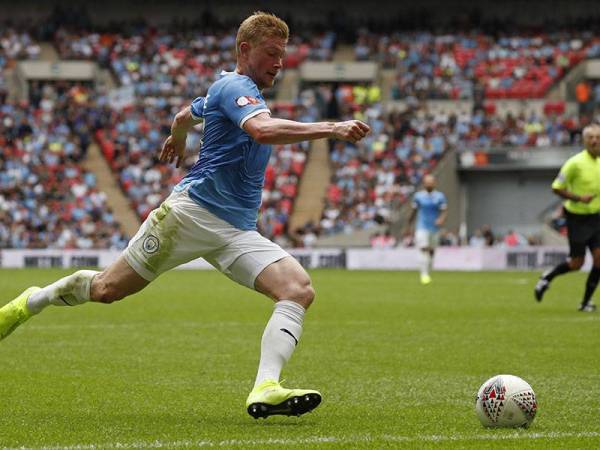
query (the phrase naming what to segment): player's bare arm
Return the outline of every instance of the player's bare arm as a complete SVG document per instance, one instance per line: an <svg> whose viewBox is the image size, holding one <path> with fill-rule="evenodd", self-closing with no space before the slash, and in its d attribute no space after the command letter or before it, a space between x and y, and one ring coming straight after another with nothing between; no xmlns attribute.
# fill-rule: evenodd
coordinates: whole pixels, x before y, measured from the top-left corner
<svg viewBox="0 0 600 450"><path fill-rule="evenodd" d="M587 204L591 202L596 196L595 194L590 194L578 195L565 189L558 189L556 188L552 190L555 194L565 199L570 200L577 202L581 202Z"/></svg>
<svg viewBox="0 0 600 450"><path fill-rule="evenodd" d="M183 158L185 150L187 134L194 126L203 121L203 119L194 118L192 115L190 106L187 106L176 115L171 127L171 134L164 142L159 158L161 162L171 163L176 159L176 167L179 167Z"/></svg>
<svg viewBox="0 0 600 450"><path fill-rule="evenodd" d="M406 235L412 234L412 230L413 226L416 216L417 212L417 208L413 206L411 209L411 211L406 223L406 226L403 233Z"/></svg>
<svg viewBox="0 0 600 450"><path fill-rule="evenodd" d="M310 140L325 138L331 138L356 143L365 137L370 131L370 127L366 124L358 120L352 120L341 122L327 122L305 123L283 119L273 118L267 113L261 113L245 122L243 126L244 130L257 142L261 144L290 144Z"/></svg>
<svg viewBox="0 0 600 450"><path fill-rule="evenodd" d="M438 218L436 221L436 224L439 228L439 226L443 226L447 217L448 211L447 209L442 209Z"/></svg>

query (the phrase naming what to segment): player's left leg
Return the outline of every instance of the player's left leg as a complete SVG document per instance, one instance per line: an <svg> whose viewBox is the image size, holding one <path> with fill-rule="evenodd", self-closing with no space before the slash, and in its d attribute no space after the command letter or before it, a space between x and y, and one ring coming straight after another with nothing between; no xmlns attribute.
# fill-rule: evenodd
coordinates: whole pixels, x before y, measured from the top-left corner
<svg viewBox="0 0 600 450"><path fill-rule="evenodd" d="M587 278L583 300L579 308L579 311L586 312L592 312L596 311L596 305L592 301L592 297L600 280L600 247L591 248L593 260L593 265Z"/></svg>
<svg viewBox="0 0 600 450"><path fill-rule="evenodd" d="M435 254L435 247L431 246L429 251L428 272L431 274L433 270L433 265Z"/></svg>
<svg viewBox="0 0 600 450"><path fill-rule="evenodd" d="M321 395L318 391L302 389L286 389L280 386L279 381L281 370L293 353L300 339L305 312L314 300L315 293L309 276L299 263L293 257L289 256L267 266L257 277L255 283L255 289L276 301L273 313L264 331L261 343L261 353L259 366L254 388L247 400L246 405L250 414L255 418L278 414L287 415L300 415L315 409L321 403Z"/></svg>
<svg viewBox="0 0 600 450"><path fill-rule="evenodd" d="M272 415L300 415L315 409L321 403L321 394L314 390L283 388L279 383L282 368L292 355L301 337L305 312L314 299L315 293L309 276L299 263L280 247L254 231L242 232L237 231L231 236L231 242L225 249L213 255L209 255L205 258L218 269L235 281L247 287L262 293L275 301L273 313L265 328L262 338L260 361L254 387L246 401L247 410L254 418L265 417ZM246 248L245 253L239 254L240 250Z"/></svg>

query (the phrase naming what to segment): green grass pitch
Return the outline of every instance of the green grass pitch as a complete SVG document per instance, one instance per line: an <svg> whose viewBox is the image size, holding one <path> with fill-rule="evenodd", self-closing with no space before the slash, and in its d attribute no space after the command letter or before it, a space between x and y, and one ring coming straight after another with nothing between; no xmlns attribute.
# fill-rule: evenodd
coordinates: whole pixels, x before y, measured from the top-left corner
<svg viewBox="0 0 600 450"><path fill-rule="evenodd" d="M433 273L433 285L421 287L414 272L311 271L318 298L306 317L304 333L299 346L283 374L287 386L320 389L325 398L320 408L300 418L274 417L256 422L245 411L244 403L254 379L263 327L270 316L271 302L213 272L178 271L165 274L143 292L111 306L91 304L75 308L48 308L0 344L0 448L100 449L199 448L524 448L600 448L600 315L576 312L586 277L583 273L567 275L556 280L540 305L533 300L532 289L538 273ZM474 413L474 399L481 382L500 372L521 376L533 386L539 401L538 416L529 430L488 430L481 427ZM55 270L1 270L0 279L3 304L31 284L45 285L68 272Z"/></svg>

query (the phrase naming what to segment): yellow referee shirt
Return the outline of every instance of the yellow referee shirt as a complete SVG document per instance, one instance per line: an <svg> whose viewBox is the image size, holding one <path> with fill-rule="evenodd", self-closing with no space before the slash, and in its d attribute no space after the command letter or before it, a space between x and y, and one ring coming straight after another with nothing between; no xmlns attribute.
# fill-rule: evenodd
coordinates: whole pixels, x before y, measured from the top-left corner
<svg viewBox="0 0 600 450"><path fill-rule="evenodd" d="M566 199L563 206L570 212L576 214L592 214L600 212L600 158L593 158L586 149L573 156L566 161L561 168L557 177L552 184L552 189L564 189L576 195L594 194L596 195L589 204Z"/></svg>

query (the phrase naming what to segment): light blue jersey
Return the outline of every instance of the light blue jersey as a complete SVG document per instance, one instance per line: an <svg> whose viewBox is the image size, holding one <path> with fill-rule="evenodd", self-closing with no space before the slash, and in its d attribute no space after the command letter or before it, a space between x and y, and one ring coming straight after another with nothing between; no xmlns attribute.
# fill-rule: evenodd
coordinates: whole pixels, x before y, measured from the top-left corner
<svg viewBox="0 0 600 450"><path fill-rule="evenodd" d="M215 215L241 230L255 230L259 207L261 202L265 171L271 154L271 146L257 143L241 127L249 119L263 112L270 113L263 97L254 81L245 75L223 72L220 78L209 88L206 98L199 97L190 105L193 118L204 118L204 137L199 159L186 176L174 189L180 191L188 187L190 197Z"/></svg>
<svg viewBox="0 0 600 450"><path fill-rule="evenodd" d="M431 193L426 190L421 190L416 193L413 198L412 205L417 211L416 229L434 232L438 232L438 227L435 223L441 212L447 208L447 203L445 195L441 191L433 190Z"/></svg>

